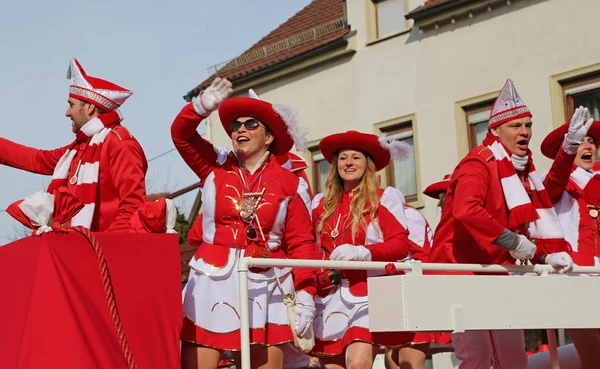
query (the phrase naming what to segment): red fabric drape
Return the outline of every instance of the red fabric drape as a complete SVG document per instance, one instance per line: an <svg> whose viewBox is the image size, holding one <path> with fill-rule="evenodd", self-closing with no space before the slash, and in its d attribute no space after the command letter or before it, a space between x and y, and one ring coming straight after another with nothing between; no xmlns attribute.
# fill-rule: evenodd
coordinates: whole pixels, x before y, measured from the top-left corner
<svg viewBox="0 0 600 369"><path fill-rule="evenodd" d="M0 360L2 368L11 369L57 368L66 369L127 368L109 312L96 256L89 243L81 234L71 232L67 234L51 233L19 240L0 248ZM132 233L94 233L103 249L108 265L124 330L138 369L179 368L179 333L181 326L181 285L177 235L136 234Z"/></svg>

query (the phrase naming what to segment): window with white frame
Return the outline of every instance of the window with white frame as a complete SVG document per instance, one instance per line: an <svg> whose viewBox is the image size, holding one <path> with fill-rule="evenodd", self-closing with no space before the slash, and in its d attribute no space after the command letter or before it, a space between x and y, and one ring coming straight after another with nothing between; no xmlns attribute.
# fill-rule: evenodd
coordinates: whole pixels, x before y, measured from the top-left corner
<svg viewBox="0 0 600 369"><path fill-rule="evenodd" d="M312 180L313 184L313 193L316 194L325 192L325 184L328 177L331 165L317 149L311 150L312 156L312 166L313 176Z"/></svg>
<svg viewBox="0 0 600 369"><path fill-rule="evenodd" d="M488 103L484 103L472 108L465 109L466 118L468 126L469 144L469 148L472 149L482 144L482 143L486 136L488 131L489 117L491 110L492 101Z"/></svg>
<svg viewBox="0 0 600 369"><path fill-rule="evenodd" d="M404 195L407 202L416 201L418 198L418 189L416 164L412 123L409 123L383 129L381 130L387 134L387 140L399 140L405 142L410 148L410 155L406 160L402 161L395 160L388 166L386 170L388 185L399 189Z"/></svg>
<svg viewBox="0 0 600 369"><path fill-rule="evenodd" d="M565 101L565 120L568 121L578 106L583 106L588 108L594 119L600 120L600 75L594 75L592 76L583 77L563 84L563 89Z"/></svg>
<svg viewBox="0 0 600 369"><path fill-rule="evenodd" d="M372 0L375 8L376 29L377 33L376 38L379 39L404 31L407 27L407 22L405 18L407 1L405 0Z"/></svg>

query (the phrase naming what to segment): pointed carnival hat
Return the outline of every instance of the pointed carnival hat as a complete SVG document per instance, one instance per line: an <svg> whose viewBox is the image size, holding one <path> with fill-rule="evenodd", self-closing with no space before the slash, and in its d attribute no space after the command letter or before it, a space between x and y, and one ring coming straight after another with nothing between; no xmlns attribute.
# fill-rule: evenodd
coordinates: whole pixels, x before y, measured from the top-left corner
<svg viewBox="0 0 600 369"><path fill-rule="evenodd" d="M449 184L450 176L450 174L446 174L441 181L435 182L429 185L423 192L426 195L430 197L435 199L439 199L439 195L442 193L447 192Z"/></svg>
<svg viewBox="0 0 600 369"><path fill-rule="evenodd" d="M488 128L491 129L507 122L525 117L532 117L532 115L525 103L520 97L511 79L508 78L493 105L490 113L489 124Z"/></svg>
<svg viewBox="0 0 600 369"><path fill-rule="evenodd" d="M67 78L71 80L69 96L81 100L91 103L98 107L107 111L112 111L116 110L132 95L132 91L123 88L111 82L94 77L88 76L77 60L73 58L70 63L67 74Z"/></svg>
<svg viewBox="0 0 600 369"><path fill-rule="evenodd" d="M287 105L281 104L272 104L259 98L253 90L249 90L249 97L238 97L225 100L220 106L218 111L221 122L230 138L232 134L230 124L239 117L251 117L257 119L267 126L274 136L274 140L271 146L272 153L277 156L288 153L294 145L298 151L303 151L307 149L306 132L299 122L297 114L292 108Z"/></svg>
<svg viewBox="0 0 600 369"><path fill-rule="evenodd" d="M280 165L284 168L289 170L293 173L300 171L305 170L309 165L303 158L298 155L291 152L289 152L286 154L277 156L277 160Z"/></svg>
<svg viewBox="0 0 600 369"><path fill-rule="evenodd" d="M351 130L344 133L333 134L322 139L319 145L320 150L325 159L332 164L334 155L342 149L358 149L368 154L374 162L377 172L387 166L391 159L398 160L406 160L410 155L410 147L404 142L395 140L387 141L387 136L384 132L380 136Z"/></svg>

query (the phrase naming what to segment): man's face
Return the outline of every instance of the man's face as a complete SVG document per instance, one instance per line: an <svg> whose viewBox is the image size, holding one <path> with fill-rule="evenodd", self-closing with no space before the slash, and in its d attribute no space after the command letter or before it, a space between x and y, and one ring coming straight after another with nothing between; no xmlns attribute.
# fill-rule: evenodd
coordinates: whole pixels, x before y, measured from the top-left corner
<svg viewBox="0 0 600 369"><path fill-rule="evenodd" d="M596 160L596 147L594 138L590 136L586 136L581 144L579 145L574 163L579 167L585 170L592 170L594 164Z"/></svg>
<svg viewBox="0 0 600 369"><path fill-rule="evenodd" d="M81 128L84 125L90 120L92 119L95 108L93 105L78 99L71 97L69 97L68 101L69 107L64 115L72 120L72 132L77 133Z"/></svg>
<svg viewBox="0 0 600 369"><path fill-rule="evenodd" d="M530 140L532 136L532 122L531 117L524 117L502 124L497 127L491 129L491 133L495 136L514 154L520 156L525 156L527 153Z"/></svg>

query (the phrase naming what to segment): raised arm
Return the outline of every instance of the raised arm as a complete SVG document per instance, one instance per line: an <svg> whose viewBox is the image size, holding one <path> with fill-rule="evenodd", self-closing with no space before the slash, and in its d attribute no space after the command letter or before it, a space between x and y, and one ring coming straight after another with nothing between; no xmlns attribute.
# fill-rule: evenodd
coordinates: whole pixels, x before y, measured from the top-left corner
<svg viewBox="0 0 600 369"><path fill-rule="evenodd" d="M46 175L52 175L55 167L58 162L70 145L65 146L54 150L42 150L24 146L0 137L0 164L9 166L15 168L34 173Z"/></svg>
<svg viewBox="0 0 600 369"><path fill-rule="evenodd" d="M171 136L176 148L184 160L200 179L203 182L217 163L218 160L222 159L211 143L201 137L197 131L197 127L203 119L209 116L212 111L216 110L221 103L232 93L231 83L225 79L216 78L213 82L206 90L202 92L183 108L174 121L171 127Z"/></svg>

